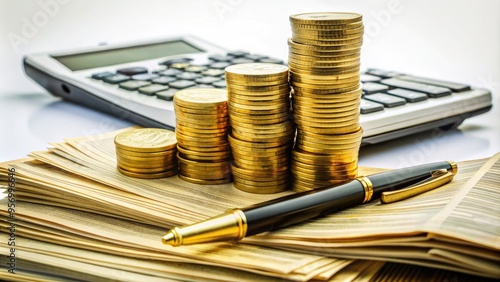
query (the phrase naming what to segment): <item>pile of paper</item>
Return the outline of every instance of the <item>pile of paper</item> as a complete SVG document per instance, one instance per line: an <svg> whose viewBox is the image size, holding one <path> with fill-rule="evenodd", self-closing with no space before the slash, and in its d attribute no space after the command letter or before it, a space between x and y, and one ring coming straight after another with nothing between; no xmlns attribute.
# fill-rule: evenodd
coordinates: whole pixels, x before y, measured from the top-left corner
<svg viewBox="0 0 500 282"><path fill-rule="evenodd" d="M117 173L113 137L119 132L72 139L53 144L51 150L32 153L32 158L1 164L0 178L3 183L9 183L8 170L15 170L15 213L2 208L0 249L1 254L12 254L9 237L15 236L15 264L19 273L14 275L6 271L0 274L0 278L12 280L27 277L56 281L70 278L88 281L164 281L170 279L233 281L316 280L370 278L380 274L385 262L400 262L494 278L500 277L500 220L498 180L499 166L498 155L488 160L461 163L453 182L441 188L402 202L382 205L376 201L288 228L247 238L239 243L218 243L173 247L161 244L161 238L171 227L192 223L221 213L230 208L243 207L293 192L268 195L244 193L230 185L195 185L174 177L152 180L131 178ZM366 175L379 171L375 169L360 168L360 174ZM9 198L7 196L0 204L7 208ZM15 221L15 232L9 232L9 227Z"/></svg>

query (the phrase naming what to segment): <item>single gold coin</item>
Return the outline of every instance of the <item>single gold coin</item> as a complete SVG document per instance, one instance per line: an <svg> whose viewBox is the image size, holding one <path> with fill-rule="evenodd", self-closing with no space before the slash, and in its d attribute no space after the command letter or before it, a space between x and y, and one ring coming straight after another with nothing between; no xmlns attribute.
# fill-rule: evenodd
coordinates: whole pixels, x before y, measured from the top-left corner
<svg viewBox="0 0 500 282"><path fill-rule="evenodd" d="M232 80L232 79L245 81L255 79L255 81L272 81L281 80L287 77L288 73L288 67L284 65L277 64L263 63L246 63L242 64L237 64L226 67L225 71L226 79ZM246 85L252 85L251 83Z"/></svg>
<svg viewBox="0 0 500 282"><path fill-rule="evenodd" d="M205 88L192 88L178 91L174 95L174 104L190 108L205 108L224 107L227 103L227 94L225 89Z"/></svg>
<svg viewBox="0 0 500 282"><path fill-rule="evenodd" d="M231 145L232 146L256 148L257 149L271 148L290 145L290 139L284 141L274 142L255 142L243 140L236 137L232 135L232 133L228 135L228 140Z"/></svg>
<svg viewBox="0 0 500 282"><path fill-rule="evenodd" d="M178 167L177 163L173 164L168 165L170 166L156 167L149 168L147 167L139 167L129 166L121 164L118 164L120 168L121 168L130 172L138 173L142 173L146 174L155 173L169 172L174 170L177 171Z"/></svg>
<svg viewBox="0 0 500 282"><path fill-rule="evenodd" d="M325 126L326 127L311 126L307 124L297 124L296 126L298 130L298 131L309 132L319 134L342 134L351 133L355 131L360 127L359 123L348 124L350 125L341 124L335 127L331 127Z"/></svg>
<svg viewBox="0 0 500 282"><path fill-rule="evenodd" d="M344 29L354 29L359 28L363 26L363 22L361 21L356 21L358 22L350 23L343 23L328 25L323 25L304 23L291 23L292 30L293 29L299 29L315 31L331 30Z"/></svg>
<svg viewBox="0 0 500 282"><path fill-rule="evenodd" d="M118 147L116 147L115 150L116 156L121 155L125 157L129 157L150 158L167 158L171 155L175 155L176 151L176 148L169 149L164 151L154 152L139 152L126 150Z"/></svg>
<svg viewBox="0 0 500 282"><path fill-rule="evenodd" d="M288 38L288 43L289 47L295 49L293 50L308 51L318 52L341 51L345 51L354 50L359 51L362 46L362 42L357 43L353 44L343 45L312 45L300 43L296 41L292 38Z"/></svg>
<svg viewBox="0 0 500 282"><path fill-rule="evenodd" d="M207 180L192 178L187 176L181 175L183 174L178 174L178 176L180 179L191 183L203 185L216 185L230 183L232 179L229 177L221 179L211 180Z"/></svg>
<svg viewBox="0 0 500 282"><path fill-rule="evenodd" d="M278 85L262 86L239 85L227 85L227 89L229 92L236 91L242 91L250 93L255 93L256 96L259 93L266 93L276 91L286 91L290 89L288 82L282 82L284 83Z"/></svg>
<svg viewBox="0 0 500 282"><path fill-rule="evenodd" d="M330 26L330 28L323 28L326 26L321 26L321 29L307 28L303 28L303 26L292 26L291 29L293 33L297 33L306 34L314 36L332 36L350 34L358 34L364 32L364 27L360 21L354 25L346 26L348 25L338 26ZM313 26L309 24L309 27L317 27L318 25Z"/></svg>
<svg viewBox="0 0 500 282"><path fill-rule="evenodd" d="M249 193L260 194L270 194L282 192L287 190L290 189L290 184L289 182L281 184L273 185L261 186L257 186L251 185L247 183L241 183L240 181L236 180L234 181L233 182L233 186L238 189Z"/></svg>
<svg viewBox="0 0 500 282"><path fill-rule="evenodd" d="M139 129L132 129L121 133L117 135L114 139L115 146L121 149L137 152L158 152L167 150L172 149L176 147L177 141L175 136L175 132L164 129L156 128L141 128Z"/></svg>
<svg viewBox="0 0 500 282"><path fill-rule="evenodd" d="M343 12L314 12L310 13L304 13L292 15L289 17L291 24L327 25L350 24L360 22L362 21L362 15L357 13Z"/></svg>
<svg viewBox="0 0 500 282"><path fill-rule="evenodd" d="M173 176L177 174L177 170L167 171L169 172L149 173L137 173L126 170L118 166L117 165L117 170L122 174L129 177L147 179L165 178Z"/></svg>

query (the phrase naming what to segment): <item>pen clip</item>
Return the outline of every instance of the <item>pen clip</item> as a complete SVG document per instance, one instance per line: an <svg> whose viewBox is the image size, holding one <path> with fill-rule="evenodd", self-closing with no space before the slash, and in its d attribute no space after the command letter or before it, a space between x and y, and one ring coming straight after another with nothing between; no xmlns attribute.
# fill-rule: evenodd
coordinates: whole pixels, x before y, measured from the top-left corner
<svg viewBox="0 0 500 282"><path fill-rule="evenodd" d="M445 184L451 181L455 175L454 171L449 171L445 169L440 170L432 171L430 177L410 186L406 187L406 188L393 191L387 191L382 193L380 198L381 202L385 204L400 201L428 191L432 190Z"/></svg>

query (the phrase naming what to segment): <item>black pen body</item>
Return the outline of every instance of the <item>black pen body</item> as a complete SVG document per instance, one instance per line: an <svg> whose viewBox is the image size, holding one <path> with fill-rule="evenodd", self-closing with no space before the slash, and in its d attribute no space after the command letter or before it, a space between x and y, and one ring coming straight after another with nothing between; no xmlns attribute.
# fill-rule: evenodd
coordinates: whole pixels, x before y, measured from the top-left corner
<svg viewBox="0 0 500 282"><path fill-rule="evenodd" d="M245 215L247 223L247 228L246 236L249 236L268 231L274 230L307 220L321 215L330 213L350 207L362 203L364 198L364 189L359 181L355 180L334 188L319 189L290 195L245 208L241 209Z"/></svg>

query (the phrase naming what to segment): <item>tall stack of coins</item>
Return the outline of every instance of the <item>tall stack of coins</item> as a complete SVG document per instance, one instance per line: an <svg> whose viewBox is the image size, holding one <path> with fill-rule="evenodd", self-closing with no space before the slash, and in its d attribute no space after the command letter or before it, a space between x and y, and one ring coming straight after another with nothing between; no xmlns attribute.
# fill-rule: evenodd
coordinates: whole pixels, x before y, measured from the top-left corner
<svg viewBox="0 0 500 282"><path fill-rule="evenodd" d="M201 184L221 184L231 182L231 150L229 145L227 136L229 129L229 122L226 90L222 89L206 89L199 88L195 89L187 89L176 92L174 96L174 109L176 116L176 131L179 165L180 165L179 178L192 183Z"/></svg>
<svg viewBox="0 0 500 282"><path fill-rule="evenodd" d="M294 121L297 127L296 141L292 154L291 168L293 179L293 190L302 191L343 183L357 176L357 161L362 132L359 122L359 107L362 89L360 83L360 50L362 45L363 29L362 16L354 13L333 13L304 13L290 16L292 38L288 40L289 52L290 81L292 89Z"/></svg>
<svg viewBox="0 0 500 282"><path fill-rule="evenodd" d="M231 132L229 136L229 141L232 151L234 163L232 167L233 177L233 185L243 191L260 194L281 192L290 188L290 178L289 170L290 152L295 132L293 124L290 120L290 90L288 82L288 67L283 65L264 63L249 63L230 66L225 69L226 82L228 93L229 114L231 125Z"/></svg>
<svg viewBox="0 0 500 282"><path fill-rule="evenodd" d="M152 128L143 128L139 129L134 129L123 132L117 135L114 140L117 160L117 168L119 172L127 176L138 178L158 178L169 177L177 174L178 168L178 164L176 155L177 151L176 147L177 143L175 133L164 129Z"/></svg>

